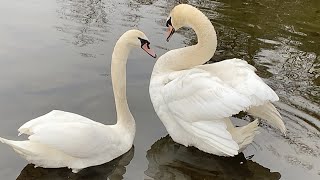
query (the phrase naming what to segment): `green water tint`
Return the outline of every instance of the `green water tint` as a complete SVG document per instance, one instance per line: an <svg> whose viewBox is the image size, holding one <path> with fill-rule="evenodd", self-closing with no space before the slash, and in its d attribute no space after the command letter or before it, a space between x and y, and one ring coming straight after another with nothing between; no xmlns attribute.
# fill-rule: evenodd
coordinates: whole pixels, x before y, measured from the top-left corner
<svg viewBox="0 0 320 180"><path fill-rule="evenodd" d="M254 66L258 69L257 73L262 77L267 79L268 84L274 88L282 99L285 100L291 96L300 96L316 104L320 104L320 1L314 0L293 1L291 0L280 1L270 0L248 1L237 0L231 1L225 1L196 1L191 3L203 11L210 19L217 30L218 38L218 45L217 52L211 61L217 61L235 57L244 59ZM187 38L191 38L186 43L190 45L196 42L194 34L183 30Z"/></svg>

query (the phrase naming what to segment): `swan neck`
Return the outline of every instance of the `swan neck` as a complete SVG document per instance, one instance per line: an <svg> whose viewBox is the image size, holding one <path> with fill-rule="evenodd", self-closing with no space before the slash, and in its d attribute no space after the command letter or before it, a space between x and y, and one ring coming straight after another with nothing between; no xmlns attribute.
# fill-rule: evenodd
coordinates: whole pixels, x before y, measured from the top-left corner
<svg viewBox="0 0 320 180"><path fill-rule="evenodd" d="M127 131L131 131L134 135L135 131L135 123L127 102L126 89L126 67L127 61L131 48L130 46L126 44L125 40L124 40L120 38L116 44L112 55L111 70L112 83L115 101L117 116L117 126L125 128Z"/></svg>
<svg viewBox="0 0 320 180"><path fill-rule="evenodd" d="M181 12L180 17L183 18L182 23L183 26L187 26L192 28L195 32L197 36L198 44L178 49L172 50L168 52L158 59L153 72L155 74L173 71L177 71L182 70L193 68L194 66L201 65L210 60L214 54L217 46L217 39L216 32L213 26L208 18L200 11L194 8L195 9L184 9L188 12Z"/></svg>
<svg viewBox="0 0 320 180"><path fill-rule="evenodd" d="M185 26L189 26L190 27L195 31L197 38L198 43L195 45L187 49L187 47L185 50L190 52L191 53L186 53L191 55L189 59L191 60L190 64L192 67L196 65L201 65L211 59L214 54L216 50L217 44L217 36L214 27L210 21L202 12L197 9L192 9L191 8L190 13L187 13Z"/></svg>
<svg viewBox="0 0 320 180"><path fill-rule="evenodd" d="M197 10L197 11L193 17L194 18L188 18L187 25L188 26L190 26L195 32L197 36L197 42L198 40L197 46L199 46L206 49L208 55L210 54L212 58L217 46L217 39L216 32L214 28L214 27L210 21L202 12Z"/></svg>

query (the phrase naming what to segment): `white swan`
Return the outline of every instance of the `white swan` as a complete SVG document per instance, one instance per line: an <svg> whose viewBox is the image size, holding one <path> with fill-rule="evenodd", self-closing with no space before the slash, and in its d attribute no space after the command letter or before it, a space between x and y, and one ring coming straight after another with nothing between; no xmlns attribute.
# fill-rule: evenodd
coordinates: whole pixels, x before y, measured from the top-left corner
<svg viewBox="0 0 320 180"><path fill-rule="evenodd" d="M217 39L215 29L207 17L200 11L194 7L184 4L179 4L171 12L167 21L168 31L167 41L177 29L184 26L188 26L194 29L198 38L198 43L195 45L170 51L160 57L155 64L151 78L149 90L151 99L156 112L174 141L187 146L194 146L203 151L214 154L224 156L233 156L237 154L252 142L258 128L258 121L256 120L245 126L241 127L234 127L229 117L242 111L246 111L251 114L266 120L271 125L281 130L285 134L285 127L283 122L279 113L270 102L279 100L277 94L268 86L254 73L255 68L243 60L237 59L231 59L211 64L201 65L209 60L214 54L217 44Z"/></svg>
<svg viewBox="0 0 320 180"><path fill-rule="evenodd" d="M99 165L110 161L118 157L128 151L132 146L136 130L134 119L128 107L126 95L126 66L128 55L133 47L140 47L153 57L156 57L155 53L149 48L149 41L142 31L134 30L129 30L120 37L116 44L112 55L111 74L117 114L117 123L114 125L105 125L91 120L85 117L73 113L56 110L49 112L49 113L27 122L18 129L19 134L25 134L29 135L28 140L24 141L16 141L0 138L1 142L9 145L24 158L31 163L46 168L53 168L66 167L71 168L73 172L77 172L82 169L91 166Z"/></svg>

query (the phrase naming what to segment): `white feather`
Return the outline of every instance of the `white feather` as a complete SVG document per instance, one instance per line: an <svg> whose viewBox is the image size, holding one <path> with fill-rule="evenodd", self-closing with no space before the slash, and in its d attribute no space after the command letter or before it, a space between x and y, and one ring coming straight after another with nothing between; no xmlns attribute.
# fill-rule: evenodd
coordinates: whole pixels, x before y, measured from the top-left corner
<svg viewBox="0 0 320 180"><path fill-rule="evenodd" d="M128 151L132 146L135 133L135 122L127 104L126 93L126 64L129 53L132 47L140 47L141 43L138 38L147 38L141 31L135 30L129 30L120 37L115 46L112 58L112 65L111 69L114 94L117 113L117 124L113 125L106 125L96 122L77 114L56 110L54 110L44 115L27 122L18 129L19 135L24 134L29 135L28 140L24 141L16 141L0 138L1 142L9 145L24 158L37 166L48 168L52 168L67 167L71 168L73 172L77 172L82 169L91 166L99 165L110 161L118 157Z"/></svg>
<svg viewBox="0 0 320 180"><path fill-rule="evenodd" d="M214 53L217 45L217 39L215 30L208 18L200 11L191 5L181 4L174 7L170 14L173 28L187 26L192 27L196 32L198 39L198 44L170 51L161 56L157 61L154 67L149 88L150 95L154 108L173 140L186 146L194 146L206 152L218 155L228 156L232 156L237 154L253 141L258 129L258 121L254 121L247 125L242 127L234 127L229 117L243 111L248 111L253 115L266 119L268 123L278 128L285 133L285 128L280 115L270 103L279 99L275 92L259 77L254 72L256 69L245 61L238 59L230 59L215 63L202 65L210 59Z"/></svg>

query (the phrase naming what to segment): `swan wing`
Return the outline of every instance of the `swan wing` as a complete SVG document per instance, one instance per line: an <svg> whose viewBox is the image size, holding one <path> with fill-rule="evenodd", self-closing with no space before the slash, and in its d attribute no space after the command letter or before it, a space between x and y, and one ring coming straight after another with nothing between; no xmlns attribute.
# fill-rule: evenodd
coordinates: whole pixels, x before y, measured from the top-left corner
<svg viewBox="0 0 320 180"><path fill-rule="evenodd" d="M259 106L264 104L267 102L271 101L271 102L280 100L275 92L255 73L256 69L245 61L244 60L233 58L235 59L231 59L222 61L215 63L203 65L196 67L204 70L208 72L213 76L217 77L223 81L223 82L231 87L236 91L249 98L251 102L251 106Z"/></svg>
<svg viewBox="0 0 320 180"><path fill-rule="evenodd" d="M161 90L162 97L164 101L163 105L167 108L169 116L181 125L185 130L201 139L206 145L203 150L210 149L214 148L228 155L232 156L238 154L239 146L232 138L231 134L227 131L227 127L223 119L248 108L251 103L247 97L237 92L231 87L227 85L218 78L213 76L209 73L201 69L194 68L190 70L175 72L168 75L168 83L163 86Z"/></svg>
<svg viewBox="0 0 320 180"><path fill-rule="evenodd" d="M31 120L22 125L18 130L19 131L19 135L23 134L32 135L33 133L33 128L39 125L45 124L58 123L74 122L91 123L95 123L100 124L100 123L93 121L85 117L74 113L62 111L60 110L54 110L46 114Z"/></svg>
<svg viewBox="0 0 320 180"><path fill-rule="evenodd" d="M244 60L233 58L235 59L231 59L222 61L215 63L198 66L198 68L202 69L208 72L213 76L215 76L234 89L234 90L248 98L251 102L250 108L246 111L254 116L264 119L269 124L274 127L279 129L283 133L285 133L286 129L281 117L279 113L276 109L270 102L278 101L280 99L275 92L255 73L256 69L245 61Z"/></svg>
<svg viewBox="0 0 320 180"><path fill-rule="evenodd" d="M241 111L241 110L245 110L251 105L251 101L246 96L239 93L219 79L218 77L213 76L205 70L195 68L178 73L168 75L169 82L163 86L161 92L164 102L172 114L182 120L190 122L190 123L200 121L209 121L216 120L228 117Z"/></svg>
<svg viewBox="0 0 320 180"><path fill-rule="evenodd" d="M88 158L107 152L112 154L112 150L116 148L119 143L116 137L116 132L112 128L108 128L94 123L74 122L66 122L62 123L55 123L41 124L33 127L33 134L28 138L30 141L39 143L47 146L53 149L61 151L70 156L78 158ZM108 137L111 135L115 136L115 137Z"/></svg>

